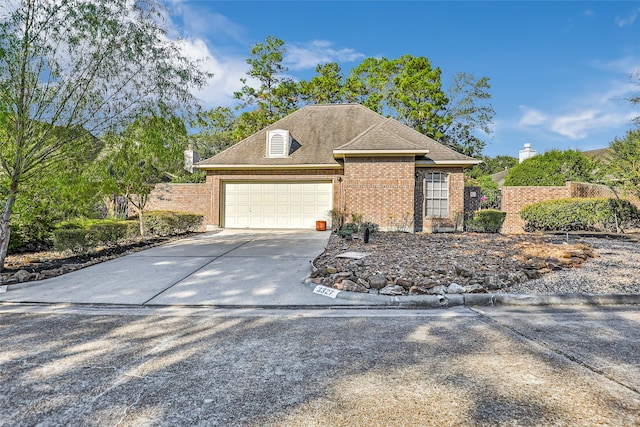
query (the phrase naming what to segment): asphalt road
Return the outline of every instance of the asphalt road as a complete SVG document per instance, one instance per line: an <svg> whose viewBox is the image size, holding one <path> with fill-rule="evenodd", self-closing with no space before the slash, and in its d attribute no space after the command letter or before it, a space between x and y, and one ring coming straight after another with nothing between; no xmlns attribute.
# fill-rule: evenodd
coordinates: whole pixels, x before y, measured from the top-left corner
<svg viewBox="0 0 640 427"><path fill-rule="evenodd" d="M502 425L640 425L640 311L639 306L547 308L516 308L420 310L236 310L0 305L0 426L67 425L126 426L154 425L349 426Z"/></svg>

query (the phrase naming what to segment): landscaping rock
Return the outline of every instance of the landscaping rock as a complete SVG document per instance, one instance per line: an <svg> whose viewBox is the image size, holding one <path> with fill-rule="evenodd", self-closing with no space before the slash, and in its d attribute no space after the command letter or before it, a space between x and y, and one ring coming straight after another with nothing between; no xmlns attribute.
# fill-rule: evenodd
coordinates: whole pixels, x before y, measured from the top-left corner
<svg viewBox="0 0 640 427"><path fill-rule="evenodd" d="M387 281L386 277L378 274L374 275L369 277L369 283L370 287L374 289L379 290L387 286Z"/></svg>
<svg viewBox="0 0 640 427"><path fill-rule="evenodd" d="M397 285L390 285L380 289L379 293L382 295L395 296L405 295L406 294L406 290L401 286Z"/></svg>
<svg viewBox="0 0 640 427"><path fill-rule="evenodd" d="M395 279L394 284L400 286L406 290L409 290L414 284L414 282L412 281L400 278L396 278L398 279Z"/></svg>
<svg viewBox="0 0 640 427"><path fill-rule="evenodd" d="M454 265L455 273L459 276L468 278L472 278L473 276L473 272L465 268L458 265Z"/></svg>
<svg viewBox="0 0 640 427"><path fill-rule="evenodd" d="M487 293L487 290L482 286L478 284L472 284L474 285L470 285L464 286L464 293Z"/></svg>
<svg viewBox="0 0 640 427"><path fill-rule="evenodd" d="M465 288L456 283L452 283L447 287L447 291L446 292L450 294L460 294L465 292Z"/></svg>
<svg viewBox="0 0 640 427"><path fill-rule="evenodd" d="M485 278L484 285L485 288L491 291L495 290L499 290L504 288L507 286L506 285L499 277L495 276L490 276Z"/></svg>
<svg viewBox="0 0 640 427"><path fill-rule="evenodd" d="M447 286L441 285L437 285L430 289L429 288L429 293L433 295L436 295L445 294L447 290Z"/></svg>
<svg viewBox="0 0 640 427"><path fill-rule="evenodd" d="M334 284L333 288L340 290L354 292L367 293L368 289L365 287L348 279L344 279L339 283Z"/></svg>
<svg viewBox="0 0 640 427"><path fill-rule="evenodd" d="M389 232L376 234L376 240L366 245L359 239L348 242L332 234L325 251L315 262L316 267L335 267L335 273L348 270L354 274L349 279L360 284L356 279L361 277L367 280L370 287L378 291L393 283L414 294L425 291L414 286L435 290L434 294L442 293L442 288L436 287L455 283L464 288L480 291L476 284L489 291L507 292L515 284L521 284L562 269L572 269L590 259L589 251L593 252L593 248L580 242L567 244L567 239L555 236L526 234L514 235L463 233L416 234ZM346 252L366 252L370 254L362 265L347 258L335 258Z"/></svg>
<svg viewBox="0 0 640 427"><path fill-rule="evenodd" d="M409 294L412 295L426 295L430 293L430 288L425 287L417 285L413 285L409 290Z"/></svg>
<svg viewBox="0 0 640 427"><path fill-rule="evenodd" d="M25 282L30 280L32 275L31 273L25 270L20 270L14 274L14 277L16 281L21 282L19 283Z"/></svg>

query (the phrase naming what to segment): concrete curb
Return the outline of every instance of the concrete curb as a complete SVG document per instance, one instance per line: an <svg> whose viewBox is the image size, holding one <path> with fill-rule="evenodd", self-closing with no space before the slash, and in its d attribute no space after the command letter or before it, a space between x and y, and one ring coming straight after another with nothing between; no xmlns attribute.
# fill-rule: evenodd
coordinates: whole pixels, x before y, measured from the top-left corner
<svg viewBox="0 0 640 427"><path fill-rule="evenodd" d="M333 298L355 301L367 306L396 307L441 308L460 306L540 306L563 305L640 305L640 294L532 294L453 294L431 295L390 296L374 294L340 291L313 283L309 277L303 283L312 292L318 288L333 289Z"/></svg>

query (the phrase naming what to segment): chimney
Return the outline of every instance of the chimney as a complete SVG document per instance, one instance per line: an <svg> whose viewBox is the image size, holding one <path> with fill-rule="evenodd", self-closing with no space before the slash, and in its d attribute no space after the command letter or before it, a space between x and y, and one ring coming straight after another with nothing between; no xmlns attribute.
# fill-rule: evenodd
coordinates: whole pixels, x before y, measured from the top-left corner
<svg viewBox="0 0 640 427"><path fill-rule="evenodd" d="M521 163L525 160L532 157L536 156L537 154L536 150L532 149L530 143L525 143L524 145L524 149L519 151L519 163Z"/></svg>
<svg viewBox="0 0 640 427"><path fill-rule="evenodd" d="M199 161L198 153L194 151L193 147L190 143L188 147L184 152L184 169L188 171L189 173L193 173L194 165L196 163Z"/></svg>

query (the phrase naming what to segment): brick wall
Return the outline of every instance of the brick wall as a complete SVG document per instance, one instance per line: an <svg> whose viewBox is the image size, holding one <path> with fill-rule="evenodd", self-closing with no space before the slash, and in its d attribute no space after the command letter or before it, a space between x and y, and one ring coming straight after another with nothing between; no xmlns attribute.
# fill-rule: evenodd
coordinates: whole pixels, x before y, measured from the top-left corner
<svg viewBox="0 0 640 427"><path fill-rule="evenodd" d="M609 186L587 183L567 182L565 186L547 187L502 187L502 201L501 210L506 212L507 214L501 230L502 233L523 233L525 223L520 217L519 213L521 209L528 205L542 201L569 198L612 198L619 197L628 200L640 208L640 200L632 196L628 197L623 195L618 191L616 194Z"/></svg>
<svg viewBox="0 0 640 427"><path fill-rule="evenodd" d="M363 220L377 223L382 229L391 229L400 224L408 228L408 231L413 231L415 172L415 164L414 157L349 157L345 159L343 188L344 198L344 207L347 214L356 213L363 215Z"/></svg>
<svg viewBox="0 0 640 427"><path fill-rule="evenodd" d="M204 219L202 230L204 230L207 220L211 215L211 193L209 185L204 183L168 184L157 184L151 194L146 206L145 211L152 211L163 210L189 212L203 215Z"/></svg>
<svg viewBox="0 0 640 427"><path fill-rule="evenodd" d="M501 232L507 234L524 232L524 221L520 218L519 213L522 208L531 204L543 201L567 198L571 197L570 186L561 187L557 186L513 186L515 187L503 186L502 193L501 210L507 213L502 227Z"/></svg>
<svg viewBox="0 0 640 427"><path fill-rule="evenodd" d="M459 215L463 215L464 209L464 172L462 167L453 168L437 167L439 168L430 167L416 168L415 179L415 199L414 203L415 217L415 227L417 231L429 231L430 225L425 222L424 215L425 210L424 189L424 183L425 175L429 173L444 173L448 175L449 183L449 213L448 218L444 221L436 221L441 225L445 227L454 227L454 220Z"/></svg>
<svg viewBox="0 0 640 427"><path fill-rule="evenodd" d="M625 194L620 189L613 189L605 185L592 184L588 183L571 182L567 182L567 184L570 188L571 193L571 197L584 198L620 198L628 200L639 208L640 208L640 199L634 196Z"/></svg>

